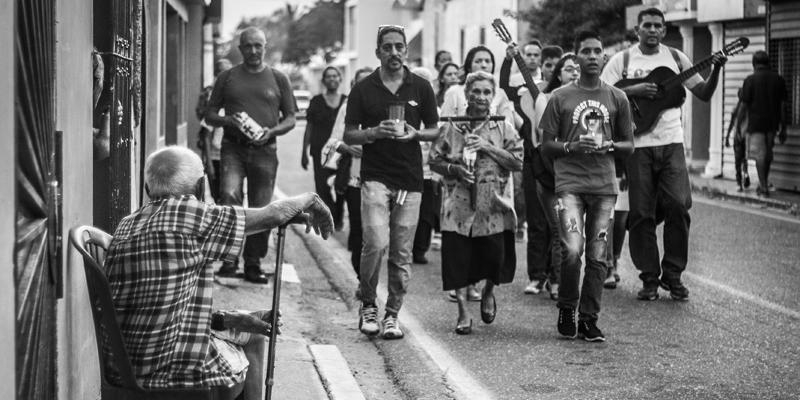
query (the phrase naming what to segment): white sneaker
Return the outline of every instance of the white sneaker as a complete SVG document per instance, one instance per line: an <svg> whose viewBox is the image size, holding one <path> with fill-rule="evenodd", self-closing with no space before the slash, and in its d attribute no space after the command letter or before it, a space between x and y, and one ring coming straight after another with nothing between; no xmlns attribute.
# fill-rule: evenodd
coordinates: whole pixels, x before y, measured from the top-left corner
<svg viewBox="0 0 800 400"><path fill-rule="evenodd" d="M384 327L383 335L383 339L388 340L399 339L403 338L404 334L400 328L396 317L392 316L387 316L383 321L383 329Z"/></svg>
<svg viewBox="0 0 800 400"><path fill-rule="evenodd" d="M526 294L539 294L544 286L544 281L540 280L531 280L529 284L525 287L524 292Z"/></svg>
<svg viewBox="0 0 800 400"><path fill-rule="evenodd" d="M360 316L359 321L359 330L363 333L370 336L377 335L380 331L380 327L378 323L377 316L378 311L377 307L373 306L364 306L363 303L359 311Z"/></svg>

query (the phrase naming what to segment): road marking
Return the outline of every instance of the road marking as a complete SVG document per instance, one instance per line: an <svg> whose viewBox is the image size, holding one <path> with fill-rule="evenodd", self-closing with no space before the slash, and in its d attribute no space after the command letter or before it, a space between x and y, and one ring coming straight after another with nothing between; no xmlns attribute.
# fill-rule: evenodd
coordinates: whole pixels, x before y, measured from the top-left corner
<svg viewBox="0 0 800 400"><path fill-rule="evenodd" d="M336 345L308 345L309 349L311 353L320 376L323 380L332 400L364 400L365 398L346 361Z"/></svg>
<svg viewBox="0 0 800 400"><path fill-rule="evenodd" d="M703 284L724 292L730 295L744 299L757 305L790 317L796 319L800 320L800 312L788 308L753 295L742 291L690 272L683 272L683 275L688 277Z"/></svg>
<svg viewBox="0 0 800 400"><path fill-rule="evenodd" d="M693 201L707 205L715 206L735 211L740 211L749 213L754 215L761 216L778 220L791 223L800 224L800 219L793 217L776 214L772 212L769 212L733 203L725 202L718 200L709 199L699 196L693 196Z"/></svg>
<svg viewBox="0 0 800 400"><path fill-rule="evenodd" d="M293 264L283 263L282 268L281 281L285 282L294 283L301 283L299 277Z"/></svg>

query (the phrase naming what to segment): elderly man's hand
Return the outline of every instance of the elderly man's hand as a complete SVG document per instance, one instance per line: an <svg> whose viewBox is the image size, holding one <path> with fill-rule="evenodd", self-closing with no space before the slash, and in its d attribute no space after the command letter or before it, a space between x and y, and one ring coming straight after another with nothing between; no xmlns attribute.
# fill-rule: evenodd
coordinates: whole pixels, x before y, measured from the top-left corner
<svg viewBox="0 0 800 400"><path fill-rule="evenodd" d="M270 335L272 327L271 323L272 317L272 310L262 310L253 312L233 311L224 311L224 324L226 329L265 335ZM280 314L279 312L278 333L280 333L280 327L282 324L280 321Z"/></svg>
<svg viewBox="0 0 800 400"><path fill-rule="evenodd" d="M333 221L330 211L318 195L310 192L275 202L271 204L280 215L280 225L288 223L306 223L306 234L313 230L327 240L333 230Z"/></svg>

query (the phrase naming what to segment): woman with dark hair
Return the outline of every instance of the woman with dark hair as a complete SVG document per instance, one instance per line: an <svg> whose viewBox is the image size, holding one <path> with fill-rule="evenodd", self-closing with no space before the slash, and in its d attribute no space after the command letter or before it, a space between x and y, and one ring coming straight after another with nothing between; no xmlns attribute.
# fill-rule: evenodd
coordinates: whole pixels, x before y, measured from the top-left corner
<svg viewBox="0 0 800 400"><path fill-rule="evenodd" d="M496 64L494 56L488 48L482 45L470 49L467 53L463 67L464 73L464 79L469 74L476 71L484 71L493 76ZM445 93L440 115L443 117L452 116L466 116L467 100L464 91L463 79L461 84L451 86ZM490 115L501 115L506 117L506 121L511 122L513 127L515 119L515 114L513 106L504 91L496 89L493 101L490 108Z"/></svg>
<svg viewBox="0 0 800 400"><path fill-rule="evenodd" d="M467 306L469 286L485 279L480 310L481 320L488 325L494 321L497 308L494 293L495 286L513 281L516 262L514 231L516 224L516 216L513 207L512 171L519 171L522 167L522 141L510 121L488 121L493 98L498 91L494 77L487 72L477 71L468 75L464 87L468 97L467 116L474 117L475 121L456 125L452 122L442 125L439 138L435 141L430 153L430 168L443 176L442 239L442 277L444 290L455 290L458 304L458 316L455 331L459 335L471 334L472 322Z"/></svg>
<svg viewBox="0 0 800 400"><path fill-rule="evenodd" d="M321 155L322 149L329 138L339 109L345 102L347 97L339 92L339 87L342 79L341 73L336 67L328 66L322 72L322 83L325 88L324 92L313 97L306 112L307 120L303 143L301 159L301 167L306 170L308 166L308 148L313 161L313 167L315 186L315 190L332 212L336 230L341 230L343 221L344 196L336 196L335 201L332 188L328 183L328 178L337 172L323 167Z"/></svg>
<svg viewBox="0 0 800 400"><path fill-rule="evenodd" d="M444 101L444 96L447 90L452 86L460 83L459 66L452 62L448 62L439 69L437 80L438 84L438 90L436 94L437 106L441 107Z"/></svg>
<svg viewBox="0 0 800 400"><path fill-rule="evenodd" d="M565 53L555 66L550 80L543 91L549 97L551 92L566 84L576 81L580 75L580 68L576 62L576 56L572 53Z"/></svg>

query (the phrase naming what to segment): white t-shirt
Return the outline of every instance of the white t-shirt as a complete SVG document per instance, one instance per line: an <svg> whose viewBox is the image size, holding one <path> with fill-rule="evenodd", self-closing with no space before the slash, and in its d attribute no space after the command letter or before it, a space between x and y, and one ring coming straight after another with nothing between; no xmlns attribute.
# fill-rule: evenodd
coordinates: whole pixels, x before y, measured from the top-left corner
<svg viewBox="0 0 800 400"><path fill-rule="evenodd" d="M464 85L452 85L445 93L444 100L441 109L440 117L453 116L461 116L466 115L467 101L464 89ZM503 90L496 86L495 89L495 95L490 106L490 115L500 115L505 116L507 121L513 125L515 118L515 112L512 104Z"/></svg>
<svg viewBox="0 0 800 400"><path fill-rule="evenodd" d="M681 117L682 113L680 107L676 107L664 111L651 131L634 137L635 148L659 146L675 143L684 143L684 137ZM629 49L630 54L629 59L627 78L632 79L643 78L656 68L662 66L668 67L676 73L681 72L669 48L661 44L658 53L650 55L643 55L638 45ZM611 58L601 74L601 80L612 85L622 79L623 63L623 52L619 52ZM704 81L700 74L694 74L682 83L688 90ZM692 65L691 61L682 51L677 51L683 70L689 69Z"/></svg>

